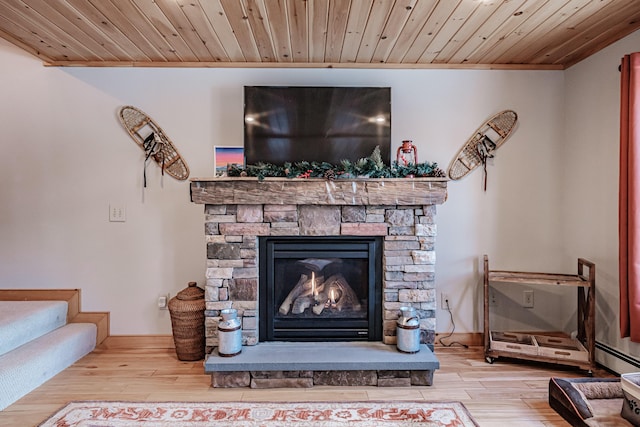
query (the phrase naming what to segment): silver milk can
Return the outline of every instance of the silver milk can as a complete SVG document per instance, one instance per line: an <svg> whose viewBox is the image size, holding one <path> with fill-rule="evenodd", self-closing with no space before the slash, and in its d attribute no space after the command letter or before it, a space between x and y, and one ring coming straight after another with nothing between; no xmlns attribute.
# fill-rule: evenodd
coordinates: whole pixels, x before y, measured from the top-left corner
<svg viewBox="0 0 640 427"><path fill-rule="evenodd" d="M218 324L218 333L219 343L218 352L220 356L227 357L235 356L241 353L242 349L242 337L241 322L237 317L237 310L232 308L221 310L222 321Z"/></svg>
<svg viewBox="0 0 640 427"><path fill-rule="evenodd" d="M411 307L400 307L401 314L397 321L397 348L400 352L409 353L417 353L420 349L420 322L415 308Z"/></svg>

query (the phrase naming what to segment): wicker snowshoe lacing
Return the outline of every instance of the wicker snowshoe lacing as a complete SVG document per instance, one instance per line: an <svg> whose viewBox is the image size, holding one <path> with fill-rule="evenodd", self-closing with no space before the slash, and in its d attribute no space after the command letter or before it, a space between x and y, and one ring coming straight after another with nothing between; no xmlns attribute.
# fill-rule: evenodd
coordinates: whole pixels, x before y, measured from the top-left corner
<svg viewBox="0 0 640 427"><path fill-rule="evenodd" d="M477 146L482 135L478 133L477 140L465 147L460 157L459 161L454 163L449 173L451 179L459 179L466 175L470 169L471 170L483 162L478 151Z"/></svg>
<svg viewBox="0 0 640 427"><path fill-rule="evenodd" d="M152 158L159 164L162 169L162 173L166 172L173 177L179 180L184 180L188 178L189 174L189 170L186 164L170 141L159 127L148 117L142 112L134 107L128 106L120 109L120 117L121 121L125 127L145 153L145 170L147 161ZM148 135L144 136L140 133L143 129L152 131ZM145 187L146 185L146 169L145 171Z"/></svg>
<svg viewBox="0 0 640 427"><path fill-rule="evenodd" d="M480 129L474 138L474 141L466 146L460 154L458 160L452 164L449 170L449 177L454 180L460 179L476 167L482 164L485 172L484 183L484 187L486 191L486 160L493 157L493 152L503 144L517 120L517 114L513 111L506 111L505 114L501 114L489 121L486 126L487 131L490 129L496 133L498 137L495 141L484 135L484 130Z"/></svg>
<svg viewBox="0 0 640 427"><path fill-rule="evenodd" d="M509 132L510 129L512 129L517 119L517 114L513 111L507 111L506 113L501 115L490 122L489 126L503 138L505 138Z"/></svg>

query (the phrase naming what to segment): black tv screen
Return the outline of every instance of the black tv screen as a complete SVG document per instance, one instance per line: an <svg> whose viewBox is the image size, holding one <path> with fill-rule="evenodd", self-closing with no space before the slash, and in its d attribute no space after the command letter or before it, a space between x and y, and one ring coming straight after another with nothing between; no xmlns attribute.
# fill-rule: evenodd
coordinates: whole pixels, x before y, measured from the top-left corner
<svg viewBox="0 0 640 427"><path fill-rule="evenodd" d="M338 164L344 159L355 161L361 158L370 156L376 146L380 147L382 158L387 165L390 161L391 139L391 108L390 87L302 87L244 86L244 149L247 164L266 163L282 165L286 162L314 161Z"/></svg>

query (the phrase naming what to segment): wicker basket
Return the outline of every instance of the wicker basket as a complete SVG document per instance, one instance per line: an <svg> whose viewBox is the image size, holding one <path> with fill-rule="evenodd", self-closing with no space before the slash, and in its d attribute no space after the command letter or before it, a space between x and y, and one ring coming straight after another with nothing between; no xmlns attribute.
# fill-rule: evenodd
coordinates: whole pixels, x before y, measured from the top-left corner
<svg viewBox="0 0 640 427"><path fill-rule="evenodd" d="M196 286L197 282L189 282L188 287L179 292L175 297L170 300L168 306L170 313L175 346L178 359L184 361L195 361L203 359L205 355L205 334L204 313L205 309L204 290Z"/></svg>

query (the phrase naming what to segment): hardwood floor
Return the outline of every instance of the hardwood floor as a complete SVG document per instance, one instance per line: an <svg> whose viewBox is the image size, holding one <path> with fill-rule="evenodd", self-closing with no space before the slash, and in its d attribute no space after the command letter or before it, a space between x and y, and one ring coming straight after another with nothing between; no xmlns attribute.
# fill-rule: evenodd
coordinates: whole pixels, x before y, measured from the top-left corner
<svg viewBox="0 0 640 427"><path fill-rule="evenodd" d="M585 375L584 371L552 365L499 359L493 364L485 363L481 347L461 348L435 348L442 367L435 374L433 387L391 388L365 387L317 387L309 389L277 389L263 390L241 389L214 389L210 387L210 377L203 373L202 362L180 362L171 348L155 348L135 349L118 346L110 348L104 346L85 357L0 413L0 426L20 427L37 425L69 401L82 400L169 401L278 401L393 400L462 401L481 426L570 426L546 403L549 377L579 377ZM608 377L613 376L604 370L597 370L593 376Z"/></svg>

